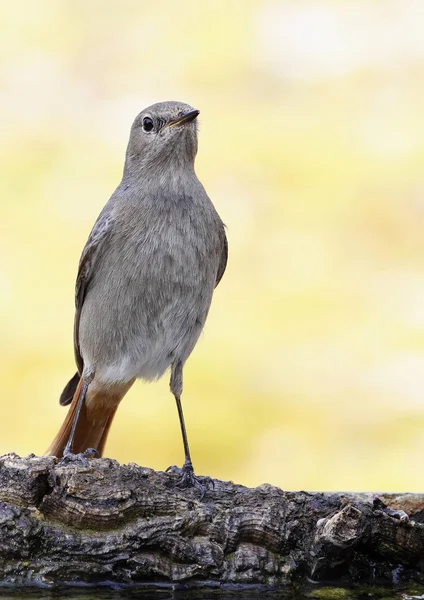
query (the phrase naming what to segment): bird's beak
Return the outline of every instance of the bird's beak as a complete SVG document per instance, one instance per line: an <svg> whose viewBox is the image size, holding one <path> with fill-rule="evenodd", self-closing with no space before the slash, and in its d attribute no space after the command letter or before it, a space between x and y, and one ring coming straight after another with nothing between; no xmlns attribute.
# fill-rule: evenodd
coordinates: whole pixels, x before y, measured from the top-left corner
<svg viewBox="0 0 424 600"><path fill-rule="evenodd" d="M196 109L192 109L194 110L191 110L186 113L181 117L168 123L168 126L180 125L195 120L198 115L199 115L200 111Z"/></svg>

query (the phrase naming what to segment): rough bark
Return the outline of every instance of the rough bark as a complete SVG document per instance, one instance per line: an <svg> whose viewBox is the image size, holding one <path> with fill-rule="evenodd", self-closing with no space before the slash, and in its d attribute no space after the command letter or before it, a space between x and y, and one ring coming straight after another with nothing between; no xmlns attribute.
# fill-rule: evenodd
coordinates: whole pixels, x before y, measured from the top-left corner
<svg viewBox="0 0 424 600"><path fill-rule="evenodd" d="M281 585L304 580L335 580L349 582L376 578L392 582L421 579L424 569L424 494L370 494L286 492L270 485L262 485L254 489L216 480L201 501L198 490L175 488L176 475L158 472L134 464L120 465L111 459L90 459L87 466L76 464L59 466L53 457L20 457L10 453L0 459L0 583L23 584L58 584L74 582L98 583L183 582L196 585L249 584Z"/></svg>

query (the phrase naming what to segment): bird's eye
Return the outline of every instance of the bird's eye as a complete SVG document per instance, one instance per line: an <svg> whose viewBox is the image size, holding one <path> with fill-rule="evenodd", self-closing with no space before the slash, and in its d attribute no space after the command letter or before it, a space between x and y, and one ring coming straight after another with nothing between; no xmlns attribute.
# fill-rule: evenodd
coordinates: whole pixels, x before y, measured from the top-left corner
<svg viewBox="0 0 424 600"><path fill-rule="evenodd" d="M154 126L153 121L150 117L145 117L142 122L142 127L145 132L150 132L152 131Z"/></svg>

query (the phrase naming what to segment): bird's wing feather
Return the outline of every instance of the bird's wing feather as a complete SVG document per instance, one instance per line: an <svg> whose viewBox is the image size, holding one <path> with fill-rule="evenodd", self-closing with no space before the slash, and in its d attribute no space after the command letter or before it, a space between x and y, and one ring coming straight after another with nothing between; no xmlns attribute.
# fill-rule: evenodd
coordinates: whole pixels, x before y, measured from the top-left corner
<svg viewBox="0 0 424 600"><path fill-rule="evenodd" d="M82 375L84 365L79 346L79 325L82 307L90 284L97 260L103 246L107 242L113 223L113 215L108 204L100 214L91 232L84 248L80 259L76 283L75 300L76 310L74 324L74 348L75 358L79 374Z"/></svg>
<svg viewBox="0 0 424 600"><path fill-rule="evenodd" d="M221 231L222 241L222 249L221 254L216 280L215 287L218 285L223 276L226 269L227 262L228 258L228 244L224 228L223 226Z"/></svg>

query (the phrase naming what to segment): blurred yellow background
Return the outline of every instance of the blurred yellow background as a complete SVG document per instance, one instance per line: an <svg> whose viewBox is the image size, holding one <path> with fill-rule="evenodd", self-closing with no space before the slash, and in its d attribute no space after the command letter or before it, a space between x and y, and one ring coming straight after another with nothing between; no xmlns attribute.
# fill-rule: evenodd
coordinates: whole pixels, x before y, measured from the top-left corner
<svg viewBox="0 0 424 600"><path fill-rule="evenodd" d="M420 0L196 1L17 0L0 3L1 93L0 347L1 391L0 452L44 453L67 412L57 404L62 388L75 371L72 339L75 276L80 253L97 215L120 180L129 129L136 114L147 105L162 100L182 100L201 110L197 172L228 228L230 256L227 272L216 292L205 331L186 366L183 404L196 471L253 486L265 481L290 489L423 490L424 446L424 5ZM136 384L122 403L110 435L106 454L123 462L135 461L160 470L184 460L175 404L166 377L157 384Z"/></svg>

